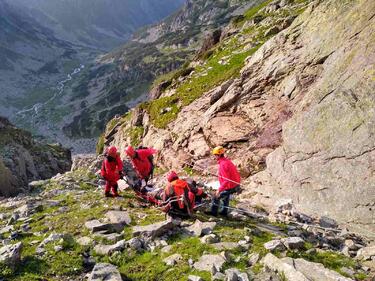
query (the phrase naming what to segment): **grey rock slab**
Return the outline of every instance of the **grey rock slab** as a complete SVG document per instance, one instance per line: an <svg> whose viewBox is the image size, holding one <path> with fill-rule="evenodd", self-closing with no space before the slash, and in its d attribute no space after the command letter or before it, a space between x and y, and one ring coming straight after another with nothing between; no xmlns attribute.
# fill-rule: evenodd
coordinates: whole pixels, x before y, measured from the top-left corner
<svg viewBox="0 0 375 281"><path fill-rule="evenodd" d="M264 245L264 248L270 251L283 250L285 250L284 244L279 240L272 240L268 242L267 241Z"/></svg>
<svg viewBox="0 0 375 281"><path fill-rule="evenodd" d="M203 279L201 277L193 275L189 275L188 277L188 281L203 281Z"/></svg>
<svg viewBox="0 0 375 281"><path fill-rule="evenodd" d="M22 248L23 244L20 242L17 243L12 245L3 246L0 250L0 263L3 263L11 267L15 267L20 261Z"/></svg>
<svg viewBox="0 0 375 281"><path fill-rule="evenodd" d="M96 232L102 231L106 231L108 233L117 232L121 232L122 230L122 226L118 224L107 223L103 223L98 220L90 220L85 223L86 228L90 229L93 233Z"/></svg>
<svg viewBox="0 0 375 281"><path fill-rule="evenodd" d="M231 268L226 270L225 271L226 279L224 280L229 281L238 281L238 276L240 273L241 272L237 269L235 268Z"/></svg>
<svg viewBox="0 0 375 281"><path fill-rule="evenodd" d="M128 247L134 250L139 251L143 248L144 242L143 240L137 237L133 238L127 241L126 242L127 247Z"/></svg>
<svg viewBox="0 0 375 281"><path fill-rule="evenodd" d="M250 255L248 261L249 266L253 266L254 265L259 261L260 257L259 253L253 253L251 254Z"/></svg>
<svg viewBox="0 0 375 281"><path fill-rule="evenodd" d="M108 263L99 263L97 264L96 264L88 279L88 281L122 281L121 275L116 266L113 265Z"/></svg>
<svg viewBox="0 0 375 281"><path fill-rule="evenodd" d="M239 274L238 275L238 280L241 281L250 281L249 275L246 273L241 273Z"/></svg>
<svg viewBox="0 0 375 281"><path fill-rule="evenodd" d="M169 245L164 247L161 249L162 254L163 253L168 253L172 250L173 246L172 245Z"/></svg>
<svg viewBox="0 0 375 281"><path fill-rule="evenodd" d="M221 271L222 267L225 262L225 259L220 255L213 255L207 254L209 255L203 255L198 261L194 263L193 267L198 270L205 271L210 271L214 268L218 269L217 270L217 271Z"/></svg>
<svg viewBox="0 0 375 281"><path fill-rule="evenodd" d="M7 226L3 227L0 231L0 235L10 232L14 230L14 226L12 225Z"/></svg>
<svg viewBox="0 0 375 281"><path fill-rule="evenodd" d="M325 268L322 264L311 262L305 260L300 258L298 259L287 258L283 258L281 261L290 265L294 267L298 271L308 278L308 280L315 281L325 280L326 281L352 281L352 279L345 277L341 275L335 271Z"/></svg>
<svg viewBox="0 0 375 281"><path fill-rule="evenodd" d="M154 224L143 226L137 226L133 227L133 236L142 236L154 238L159 237L163 235L175 227L175 224L173 220L165 220L167 221L159 222Z"/></svg>
<svg viewBox="0 0 375 281"><path fill-rule="evenodd" d="M360 249L357 253L357 257L355 258L362 260L371 260L374 256L375 258L375 246L368 246L370 247L365 247Z"/></svg>
<svg viewBox="0 0 375 281"><path fill-rule="evenodd" d="M218 272L214 274L212 278L214 280L225 280L225 276L226 278L225 274L221 273L222 272Z"/></svg>
<svg viewBox="0 0 375 281"><path fill-rule="evenodd" d="M109 220L111 223L116 224L128 225L131 223L131 219L128 213L129 212L121 211L108 211L105 215Z"/></svg>
<svg viewBox="0 0 375 281"><path fill-rule="evenodd" d="M291 250L296 249L302 249L304 246L305 242L302 238L298 237L289 237L281 239L281 241L285 246L287 248Z"/></svg>
<svg viewBox="0 0 375 281"><path fill-rule="evenodd" d="M174 254L164 259L163 260L164 263L169 266L172 266L176 264L180 261L182 260L182 256L179 254Z"/></svg>
<svg viewBox="0 0 375 281"><path fill-rule="evenodd" d="M305 277L302 273L298 271L291 265L285 262L284 262L269 252L262 260L263 265L274 272L283 273L287 280L300 281L311 281Z"/></svg>
<svg viewBox="0 0 375 281"><path fill-rule="evenodd" d="M121 251L125 249L126 245L126 241L122 240L112 245L96 245L94 248L94 250L97 254L102 255L109 255L117 251Z"/></svg>

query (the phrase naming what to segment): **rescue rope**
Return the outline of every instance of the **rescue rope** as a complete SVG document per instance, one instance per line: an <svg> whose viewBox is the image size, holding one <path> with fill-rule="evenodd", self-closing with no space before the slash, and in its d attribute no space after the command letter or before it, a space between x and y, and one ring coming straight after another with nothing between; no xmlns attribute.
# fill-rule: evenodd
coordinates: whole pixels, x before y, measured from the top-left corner
<svg viewBox="0 0 375 281"><path fill-rule="evenodd" d="M196 165L191 164L187 162L183 162L181 163L185 164L193 169L197 169L208 174L216 177L216 176L228 181L234 183L238 185L242 185L241 184L240 182L237 182L223 176L212 173L205 168L195 164Z"/></svg>

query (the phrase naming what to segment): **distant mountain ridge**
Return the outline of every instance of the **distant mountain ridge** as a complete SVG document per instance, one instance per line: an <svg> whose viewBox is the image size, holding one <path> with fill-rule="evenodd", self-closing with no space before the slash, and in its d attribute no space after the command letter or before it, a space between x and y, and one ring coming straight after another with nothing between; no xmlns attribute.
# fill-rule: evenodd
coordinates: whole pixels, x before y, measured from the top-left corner
<svg viewBox="0 0 375 281"><path fill-rule="evenodd" d="M11 4L15 5L42 24L48 26L55 32L56 36L75 43L91 47L109 50L123 43L128 40L133 32L140 27L154 22L160 20L177 9L183 4L184 0L141 0L137 1L131 0L112 0L110 1L100 0L6 0Z"/></svg>
<svg viewBox="0 0 375 281"><path fill-rule="evenodd" d="M86 102L80 101L80 93L70 90L71 84L69 74L83 65L88 65L104 50L108 50L126 42L134 30L146 24L154 23L173 12L182 4L185 0L143 0L139 1L129 0L115 0L111 1L97 0L93 1L81 0L48 1L42 0L0 0L0 114L10 119L13 123L38 135L43 135L54 141L64 142L70 145L69 139L60 133L64 118L69 117L71 111L84 106ZM59 82L69 80L64 87L64 91L60 93ZM46 104L40 109L37 104ZM16 114L20 112L25 114Z"/></svg>

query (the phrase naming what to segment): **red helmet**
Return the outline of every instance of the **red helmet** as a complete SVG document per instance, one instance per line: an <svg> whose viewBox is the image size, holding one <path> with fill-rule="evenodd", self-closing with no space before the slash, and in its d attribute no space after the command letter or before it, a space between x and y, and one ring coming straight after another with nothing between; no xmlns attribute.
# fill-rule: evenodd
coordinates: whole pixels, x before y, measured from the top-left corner
<svg viewBox="0 0 375 281"><path fill-rule="evenodd" d="M178 176L176 172L175 171L171 171L167 176L168 182L171 182L179 178L178 177Z"/></svg>
<svg viewBox="0 0 375 281"><path fill-rule="evenodd" d="M117 155L117 148L114 146L112 146L108 148L107 151L107 155L112 157L116 157Z"/></svg>
<svg viewBox="0 0 375 281"><path fill-rule="evenodd" d="M135 151L133 147L132 146L128 146L125 151L128 156L130 157L134 157L135 155Z"/></svg>

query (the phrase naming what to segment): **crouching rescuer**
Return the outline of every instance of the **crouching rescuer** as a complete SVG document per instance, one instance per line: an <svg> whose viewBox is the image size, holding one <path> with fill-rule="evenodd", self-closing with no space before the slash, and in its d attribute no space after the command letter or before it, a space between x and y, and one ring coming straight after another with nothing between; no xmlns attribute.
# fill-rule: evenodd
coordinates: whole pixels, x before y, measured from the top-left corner
<svg viewBox="0 0 375 281"><path fill-rule="evenodd" d="M227 216L230 198L231 195L240 191L240 182L241 180L240 175L236 167L231 160L224 156L225 150L222 146L218 146L213 149L212 153L218 162L218 178L220 183L220 187L213 198L210 215L217 216L219 209L221 201L222 201L222 211L220 211L220 215Z"/></svg>
<svg viewBox="0 0 375 281"><path fill-rule="evenodd" d="M131 146L128 146L125 152L131 160L133 166L138 176L138 177L141 181L141 187L145 187L147 184L150 178L152 178L153 174L154 167L153 160L153 155L157 153L157 150L156 150L152 148L145 148L135 149Z"/></svg>
<svg viewBox="0 0 375 281"><path fill-rule="evenodd" d="M163 197L163 201L169 203L164 210L168 214L173 217L188 217L192 214L194 206L195 196L190 190L189 186L187 182L179 178L176 172L172 171L167 175L168 184L164 192Z"/></svg>
<svg viewBox="0 0 375 281"><path fill-rule="evenodd" d="M101 176L105 179L106 183L105 188L105 197L119 197L118 190L118 186L117 181L123 177L123 164L119 155L116 147L112 146L107 149L105 154L105 158L102 164L101 171ZM112 195L110 192L112 189Z"/></svg>

